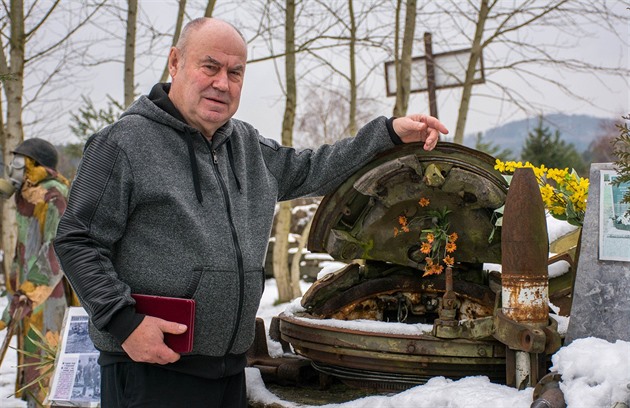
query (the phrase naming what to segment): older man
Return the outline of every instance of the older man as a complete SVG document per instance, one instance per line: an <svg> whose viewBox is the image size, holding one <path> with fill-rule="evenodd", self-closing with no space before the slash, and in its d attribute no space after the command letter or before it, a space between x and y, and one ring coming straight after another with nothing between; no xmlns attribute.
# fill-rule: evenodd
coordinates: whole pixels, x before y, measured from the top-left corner
<svg viewBox="0 0 630 408"><path fill-rule="evenodd" d="M220 407L247 406L244 375L245 355L254 338L255 317L264 285L264 259L277 201L327 193L380 152L402 142L424 142L424 149L432 149L447 128L435 118L419 114L395 119L377 118L362 128L356 136L316 150L298 151L262 137L252 125L232 118L238 107L245 73L247 50L243 36L231 25L218 19L196 18L183 29L178 45L170 50L168 66L173 82L155 85L148 96L142 96L112 125L95 134L87 145L54 246L64 270L90 316L92 341L101 352L102 407L156 406ZM164 343L164 333L179 334L187 330L187 326L136 313L133 293L195 299L196 311L193 352L179 355Z"/></svg>

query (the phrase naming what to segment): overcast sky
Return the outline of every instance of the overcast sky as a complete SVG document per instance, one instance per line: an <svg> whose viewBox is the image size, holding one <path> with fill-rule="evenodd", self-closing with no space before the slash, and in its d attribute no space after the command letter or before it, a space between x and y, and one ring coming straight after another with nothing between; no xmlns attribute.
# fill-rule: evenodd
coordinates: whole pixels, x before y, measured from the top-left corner
<svg viewBox="0 0 630 408"><path fill-rule="evenodd" d="M618 78L604 77L600 80L585 74L560 75L550 67L545 74L556 78L593 102L594 106L567 96L557 90L541 84L525 83L507 72L495 74L492 79L513 86L543 107L540 113L548 114L560 112L619 119L621 115L630 113L630 94L627 83ZM235 117L251 123L265 136L279 140L284 106L284 102L274 66L271 62L248 64L240 108ZM104 106L108 94L119 100L123 100L122 65L119 61L91 68L88 75L70 92L66 91L64 107L75 105L81 100L81 95L88 95L97 106ZM595 26L590 26L591 37L580 41L579 45L558 51L564 56L579 59L588 58L603 65L621 65L630 68L630 63L627 46ZM471 134L523 118L524 114L513 107L499 102L473 96L465 133ZM163 45L153 50L163 56L139 58L136 67L137 92L145 95L159 78L163 69L170 41L166 40ZM139 0L140 19L149 20L165 32L171 31L175 21L176 1L159 1ZM437 91L439 117L454 134L461 91L457 88ZM379 100L380 106L378 114L391 115L395 98L386 96L383 66L372 77L366 87L366 92ZM60 113L55 129L45 135L38 135L60 143L76 141L67 127L68 117ZM408 113L429 112L427 93L414 93L411 97ZM233 21L239 19L230 19L228 6L219 1L215 14ZM434 42L441 45L434 49L434 53L450 51L445 39L434 36ZM102 48L103 56L112 52L112 43L101 42L93 46ZM487 94L488 85L475 85L474 93ZM617 2L618 13L629 13L626 2ZM547 37L551 32L544 30L531 34L533 39ZM87 31L83 31L78 38L85 39L92 35ZM629 26L619 28L628 39ZM422 38L422 27L417 27L416 38ZM415 49L413 55L424 55L424 49ZM138 49L142 46L144 39L139 38ZM194 4L188 8L192 14L195 2L188 2ZM305 91L298 85L298 93ZM463 48L455 44L454 49ZM119 2L122 7L127 2ZM238 13L240 19L244 13Z"/></svg>

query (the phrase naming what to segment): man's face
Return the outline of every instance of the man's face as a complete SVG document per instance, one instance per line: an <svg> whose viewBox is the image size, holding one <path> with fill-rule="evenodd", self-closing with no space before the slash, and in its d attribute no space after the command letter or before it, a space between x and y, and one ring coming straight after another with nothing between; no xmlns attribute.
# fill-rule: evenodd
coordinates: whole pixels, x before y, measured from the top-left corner
<svg viewBox="0 0 630 408"><path fill-rule="evenodd" d="M247 52L245 44L239 34L227 24L209 24L190 33L184 52L176 48L171 49L169 57L169 68L172 78L172 84L169 97L189 124L200 130L210 139L216 130L228 121L238 109L244 77Z"/></svg>

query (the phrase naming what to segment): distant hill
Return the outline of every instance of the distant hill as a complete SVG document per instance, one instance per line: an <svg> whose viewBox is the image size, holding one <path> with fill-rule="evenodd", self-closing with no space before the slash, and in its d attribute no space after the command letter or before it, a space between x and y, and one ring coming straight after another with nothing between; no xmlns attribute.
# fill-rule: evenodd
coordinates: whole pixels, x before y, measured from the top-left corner
<svg viewBox="0 0 630 408"><path fill-rule="evenodd" d="M602 134L602 122L617 120L613 118L604 118L586 115L551 114L543 117L544 126L548 127L553 135L556 129L560 132L560 138L566 142L574 145L577 151L581 153L586 150L591 142ZM490 142L504 149L511 149L515 156L519 156L525 140L530 132L538 126L539 117L531 117L526 119L510 122L483 132L483 142ZM474 147L477 138L477 134L469 134L464 136L464 145Z"/></svg>

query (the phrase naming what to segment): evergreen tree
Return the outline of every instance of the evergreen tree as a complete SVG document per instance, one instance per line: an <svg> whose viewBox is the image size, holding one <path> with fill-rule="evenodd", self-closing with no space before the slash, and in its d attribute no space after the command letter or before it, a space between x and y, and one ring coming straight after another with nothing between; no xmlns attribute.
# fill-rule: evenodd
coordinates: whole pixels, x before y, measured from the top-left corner
<svg viewBox="0 0 630 408"><path fill-rule="evenodd" d="M115 122L124 109L121 104L108 95L107 105L105 109L97 109L92 101L89 97L81 96L85 106L80 108L78 113L72 113L71 118L70 130L81 141L78 143L70 143L57 147L60 153L60 157L58 165L58 170L65 176L70 179L74 178L79 163L83 153L84 144L90 136L106 126Z"/></svg>
<svg viewBox="0 0 630 408"><path fill-rule="evenodd" d="M530 162L536 166L544 165L549 168L574 169L580 174L585 173L585 165L581 156L577 151L574 145L566 142L560 138L560 132L557 130L552 134L549 128L543 125L543 116L540 116L538 125L528 135L527 139L525 140L521 155L521 160Z"/></svg>
<svg viewBox="0 0 630 408"><path fill-rule="evenodd" d="M614 152L617 157L615 163L618 174L619 175L614 182L615 185L620 185L623 183L630 183L630 128L627 122L617 125L620 133L614 141ZM622 202L630 204L630 188L625 192ZM630 121L630 114L627 116L622 116L626 121ZM626 213L630 216L630 210Z"/></svg>
<svg viewBox="0 0 630 408"><path fill-rule="evenodd" d="M124 111L124 107L118 102L108 95L107 109L97 109L89 97L82 96L85 107L80 108L78 113L71 113L72 118L71 132L84 142L92 135L104 127L115 122L120 115Z"/></svg>

